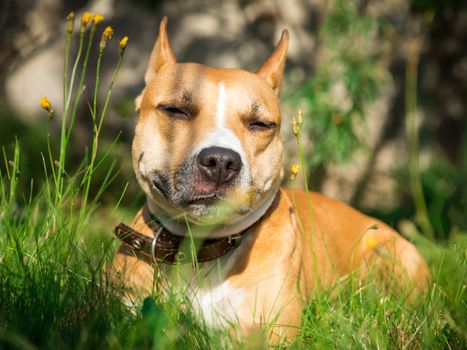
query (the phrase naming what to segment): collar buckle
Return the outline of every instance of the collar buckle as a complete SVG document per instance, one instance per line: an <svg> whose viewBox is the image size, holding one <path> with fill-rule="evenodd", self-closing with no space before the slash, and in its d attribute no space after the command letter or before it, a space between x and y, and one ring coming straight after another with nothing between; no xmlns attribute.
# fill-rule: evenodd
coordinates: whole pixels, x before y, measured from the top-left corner
<svg viewBox="0 0 467 350"><path fill-rule="evenodd" d="M162 226L158 228L158 230L154 233L154 237L151 244L151 256L153 261L155 262L156 260L156 251L157 241L164 228Z"/></svg>
<svg viewBox="0 0 467 350"><path fill-rule="evenodd" d="M232 235L228 237L228 243L231 244L232 242L236 242L237 241L243 237L243 234L242 233L238 233L233 235Z"/></svg>

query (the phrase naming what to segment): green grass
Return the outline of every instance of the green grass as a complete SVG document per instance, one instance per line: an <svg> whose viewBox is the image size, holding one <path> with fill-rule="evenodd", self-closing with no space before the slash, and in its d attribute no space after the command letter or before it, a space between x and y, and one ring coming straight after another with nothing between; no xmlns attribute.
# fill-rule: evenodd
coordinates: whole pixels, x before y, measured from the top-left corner
<svg viewBox="0 0 467 350"><path fill-rule="evenodd" d="M466 311L466 255L467 241L465 236L460 236L447 247L442 247L418 237L418 248L427 259L433 274L433 283L426 295L422 296L412 303L408 303L403 297L388 292L384 296L378 293L371 282L365 285L359 290L353 290L348 285L338 292L338 296L333 298L326 297L318 302L311 302L305 310L302 331L302 339L312 348L372 348L442 349L448 348L461 349L466 347L465 331Z"/></svg>
<svg viewBox="0 0 467 350"><path fill-rule="evenodd" d="M265 347L258 339L234 345L225 332L212 331L194 317L186 300L180 295L163 301L155 295L150 298L135 312L131 312L122 302L122 288L105 280L106 272L118 243L113 241L111 233L113 225L119 220L130 221L133 214L120 209L106 208L89 209L85 221L80 221L79 208L72 206L77 183L70 180L63 208L54 207L46 188L32 199L15 191L15 159L8 175L2 177L0 208L0 348L17 348L22 349L159 348L163 349ZM390 293L378 294L371 282L358 288L350 282L340 282L330 292L310 302L303 313L303 324L298 338L291 348L409 348L462 349L466 347L465 333L467 316L466 293L467 240L465 235L458 235L445 245L436 244L417 235L414 241L429 263L433 274L433 284L427 294L411 305L399 296Z"/></svg>

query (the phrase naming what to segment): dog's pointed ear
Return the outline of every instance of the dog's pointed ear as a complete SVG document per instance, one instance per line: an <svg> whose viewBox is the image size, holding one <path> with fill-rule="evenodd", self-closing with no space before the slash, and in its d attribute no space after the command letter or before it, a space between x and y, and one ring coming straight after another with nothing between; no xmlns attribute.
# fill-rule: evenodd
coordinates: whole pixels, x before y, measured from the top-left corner
<svg viewBox="0 0 467 350"><path fill-rule="evenodd" d="M162 20L160 24L159 36L156 41L149 59L148 67L145 76L145 81L147 85L154 77L160 69L168 65L175 64L176 62L176 58L169 41L166 28L169 19L165 16Z"/></svg>
<svg viewBox="0 0 467 350"><path fill-rule="evenodd" d="M160 69L168 65L175 64L176 62L176 58L172 48L169 41L166 28L167 28L168 19L166 15L161 21L160 26L159 35L155 43L152 51L150 57L147 69L145 75L145 84L147 85L155 76ZM138 113L141 107L142 97L144 92L144 88L141 93L135 100L135 109Z"/></svg>
<svg viewBox="0 0 467 350"><path fill-rule="evenodd" d="M258 70L256 73L258 75L267 81L275 91L278 96L282 80L288 46L289 37L288 30L283 30L280 40L270 57L266 61Z"/></svg>

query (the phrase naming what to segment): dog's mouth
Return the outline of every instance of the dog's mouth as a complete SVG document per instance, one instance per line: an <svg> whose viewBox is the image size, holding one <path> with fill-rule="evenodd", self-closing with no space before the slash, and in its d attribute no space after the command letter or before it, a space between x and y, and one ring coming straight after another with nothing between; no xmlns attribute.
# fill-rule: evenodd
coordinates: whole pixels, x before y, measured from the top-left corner
<svg viewBox="0 0 467 350"><path fill-rule="evenodd" d="M196 195L191 198L185 202L188 205L201 205L210 206L215 204L224 199L224 196L221 195L216 193L211 193L213 194L206 194Z"/></svg>
<svg viewBox="0 0 467 350"><path fill-rule="evenodd" d="M226 191L221 189L217 191L215 190L209 193L194 191L191 186L187 186L187 182L184 182L184 186L179 190L174 186L169 185L168 179L159 172L154 172L148 179L153 190L157 192L170 202L174 204L186 207L189 206L212 206L226 199ZM188 188L192 189L187 190Z"/></svg>
<svg viewBox="0 0 467 350"><path fill-rule="evenodd" d="M196 175L189 172L190 167L183 167L173 175L175 176L171 180L168 174L161 171L153 171L144 178L148 184L154 201L159 204L168 212L175 216L177 216L182 213L188 217L190 222L200 225L210 225L237 219L248 214L251 210L254 197L252 191L246 191L238 187L234 183L230 186L214 186L208 183L203 183Z"/></svg>

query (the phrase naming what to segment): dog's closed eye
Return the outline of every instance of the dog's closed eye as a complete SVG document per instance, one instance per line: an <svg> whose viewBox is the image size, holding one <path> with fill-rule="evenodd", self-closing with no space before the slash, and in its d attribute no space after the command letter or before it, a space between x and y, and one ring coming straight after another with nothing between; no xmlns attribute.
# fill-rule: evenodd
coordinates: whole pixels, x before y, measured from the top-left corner
<svg viewBox="0 0 467 350"><path fill-rule="evenodd" d="M272 122L264 122L260 120L254 120L249 122L248 127L251 131L265 131L273 129L276 127L276 124Z"/></svg>
<svg viewBox="0 0 467 350"><path fill-rule="evenodd" d="M183 108L178 107L173 105L169 105L161 104L157 106L157 109L161 111L169 117L172 118L179 119L183 119L187 120L191 118L192 117L191 113Z"/></svg>

